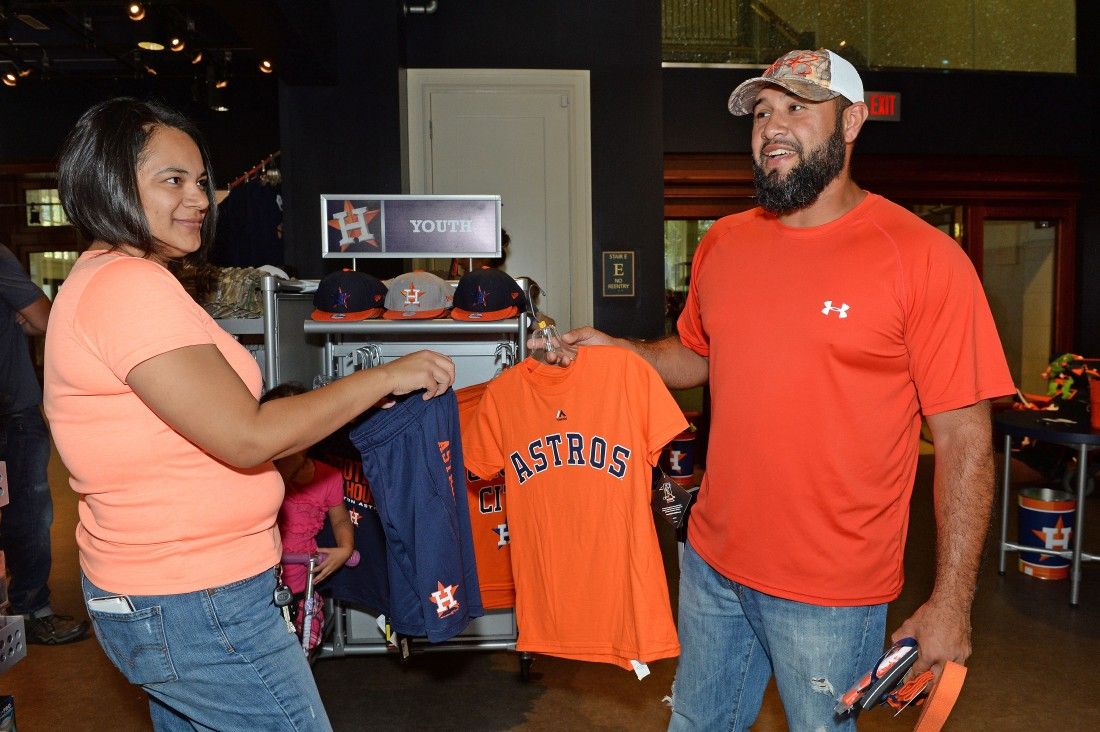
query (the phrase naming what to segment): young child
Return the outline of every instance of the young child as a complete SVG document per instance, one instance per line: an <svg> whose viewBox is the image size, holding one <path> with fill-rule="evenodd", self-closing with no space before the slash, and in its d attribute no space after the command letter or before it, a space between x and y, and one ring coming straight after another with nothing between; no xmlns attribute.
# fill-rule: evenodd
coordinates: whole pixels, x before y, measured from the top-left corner
<svg viewBox="0 0 1100 732"><path fill-rule="evenodd" d="M284 553L326 554L314 571L314 587L344 565L354 551L354 534L349 514L344 502L343 475L333 467L308 457L306 449L275 460L275 465L284 479L285 496L278 518ZM283 563L283 581L295 595L297 612L294 619L296 629L301 634L302 630L308 569L307 565ZM273 387L260 398L261 403L274 399L305 393L310 390L294 381ZM315 592L313 621L309 630L309 649L314 648L319 641L323 624L322 605L319 594ZM328 516L337 547L317 547L316 536Z"/></svg>

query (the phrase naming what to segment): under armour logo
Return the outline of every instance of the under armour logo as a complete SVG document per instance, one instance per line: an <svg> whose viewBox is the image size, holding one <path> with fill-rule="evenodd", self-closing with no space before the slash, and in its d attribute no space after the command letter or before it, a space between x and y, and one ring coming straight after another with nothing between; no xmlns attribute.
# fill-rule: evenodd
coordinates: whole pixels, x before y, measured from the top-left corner
<svg viewBox="0 0 1100 732"><path fill-rule="evenodd" d="M454 599L454 594L458 587L457 585L453 585L443 586L441 582L437 581L438 590L430 595L431 600L436 603L436 609L438 617L443 618L459 608L459 603Z"/></svg>
<svg viewBox="0 0 1100 732"><path fill-rule="evenodd" d="M821 312L827 317L832 312L837 312L839 318L846 318L849 305L845 303L838 307L834 307L832 299L824 301L824 306Z"/></svg>
<svg viewBox="0 0 1100 732"><path fill-rule="evenodd" d="M556 421L564 421L568 418L563 410L559 409L555 417Z"/></svg>

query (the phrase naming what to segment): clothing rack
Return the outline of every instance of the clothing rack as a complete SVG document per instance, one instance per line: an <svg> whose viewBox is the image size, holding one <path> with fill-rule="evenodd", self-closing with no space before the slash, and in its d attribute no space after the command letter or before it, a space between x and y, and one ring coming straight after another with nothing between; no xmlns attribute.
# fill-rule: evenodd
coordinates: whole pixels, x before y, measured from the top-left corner
<svg viewBox="0 0 1100 732"><path fill-rule="evenodd" d="M275 160L281 155L281 151L276 151L263 159L244 173L231 181L226 187L230 190L246 182L258 173L266 170L267 166Z"/></svg>

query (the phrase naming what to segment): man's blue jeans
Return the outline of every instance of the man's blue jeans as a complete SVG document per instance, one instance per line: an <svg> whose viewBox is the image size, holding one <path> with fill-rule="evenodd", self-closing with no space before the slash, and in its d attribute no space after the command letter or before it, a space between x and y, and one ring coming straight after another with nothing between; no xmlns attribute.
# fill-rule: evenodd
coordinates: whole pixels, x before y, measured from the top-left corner
<svg viewBox="0 0 1100 732"><path fill-rule="evenodd" d="M681 571L678 620L681 654L674 684L670 730L747 730L756 720L768 682L774 673L790 730L855 730L851 719L839 723L832 713L838 697L876 662L882 653L885 631L886 605L847 607L816 606L767 595L725 578L708 565L689 545L685 545Z"/></svg>
<svg viewBox="0 0 1100 732"><path fill-rule="evenodd" d="M53 506L47 474L50 452L50 436L39 407L35 406L22 411L0 417L4 424L0 432L0 460L6 460L10 503L0 510L3 514L0 523L0 547L4 552L11 579L8 595L15 614L33 614L48 607L50 600L48 584L52 561L50 528L53 520Z"/></svg>
<svg viewBox="0 0 1100 732"><path fill-rule="evenodd" d="M206 729L230 732L332 731L309 665L296 635L289 631L279 609L274 606L275 573L271 569L252 577L216 588L181 594L154 596L127 596L135 611L112 614L88 607L97 638L107 655L132 684L141 686L149 695L153 726L157 731ZM82 575L84 601L116 594L96 586Z"/></svg>

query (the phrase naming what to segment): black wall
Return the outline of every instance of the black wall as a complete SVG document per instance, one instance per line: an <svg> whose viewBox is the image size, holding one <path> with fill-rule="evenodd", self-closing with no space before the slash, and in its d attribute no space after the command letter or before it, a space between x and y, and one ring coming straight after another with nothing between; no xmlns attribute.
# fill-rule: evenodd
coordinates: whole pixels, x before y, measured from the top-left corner
<svg viewBox="0 0 1100 732"><path fill-rule="evenodd" d="M129 96L162 101L188 115L197 122L210 149L216 181L224 184L279 148L278 113L278 84L275 78L257 76L253 78L236 78L230 81L230 111L222 113L212 111L192 98L192 80L175 78L71 79L59 78L44 80L31 76L16 87L0 89L0 163L54 163L62 141L82 113L94 103L116 96Z"/></svg>
<svg viewBox="0 0 1100 732"><path fill-rule="evenodd" d="M661 334L663 311L663 264L660 27L660 4L619 0L592 3L492 2L470 3L440 2L436 14L403 16L397 1L332 0L330 25L336 45L337 81L331 85L284 84L281 89L284 189L288 207L284 226L290 262L306 275L341 266L319 258L318 194L351 191L401 194L399 68L553 68L590 70L594 269L603 250L636 250L638 298L605 299L595 295L595 324L621 335L652 336ZM400 265L372 260L364 268L377 273Z"/></svg>

